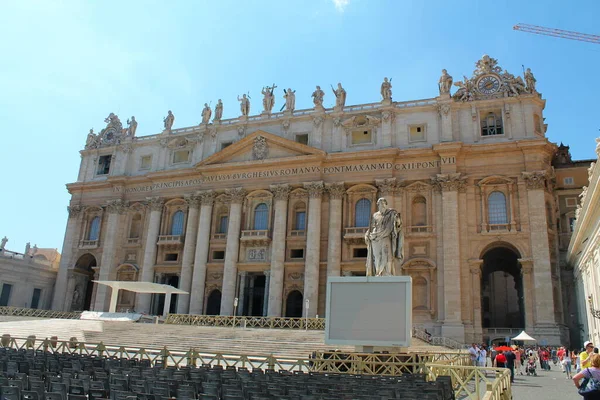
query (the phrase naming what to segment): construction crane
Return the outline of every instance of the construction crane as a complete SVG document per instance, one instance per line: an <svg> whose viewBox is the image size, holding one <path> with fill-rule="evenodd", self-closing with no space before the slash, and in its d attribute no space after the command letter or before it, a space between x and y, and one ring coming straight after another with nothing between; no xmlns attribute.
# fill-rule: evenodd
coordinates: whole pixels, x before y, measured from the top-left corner
<svg viewBox="0 0 600 400"><path fill-rule="evenodd" d="M558 37L568 39L600 44L600 36L558 29L542 27L540 26L525 24L518 24L513 27L514 31L515 30L527 32L536 34L543 35Z"/></svg>

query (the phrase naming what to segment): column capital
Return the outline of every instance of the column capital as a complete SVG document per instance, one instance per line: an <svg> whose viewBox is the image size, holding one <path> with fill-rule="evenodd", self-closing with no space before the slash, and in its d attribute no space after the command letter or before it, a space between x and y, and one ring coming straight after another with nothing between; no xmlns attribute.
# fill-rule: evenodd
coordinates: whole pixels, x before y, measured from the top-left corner
<svg viewBox="0 0 600 400"><path fill-rule="evenodd" d="M533 270L533 259L529 258L520 258L522 259L518 259L518 260L521 265L523 274L528 274L532 272Z"/></svg>
<svg viewBox="0 0 600 400"><path fill-rule="evenodd" d="M106 210L107 208L108 213L117 214L123 214L127 211L129 206L128 202L124 201L120 199L115 199L117 200L109 200L107 203Z"/></svg>
<svg viewBox="0 0 600 400"><path fill-rule="evenodd" d="M546 181L547 175L546 171L534 171L530 172L522 172L522 177L526 184L527 189L530 190L544 189Z"/></svg>
<svg viewBox="0 0 600 400"><path fill-rule="evenodd" d="M194 194L190 194L182 196L184 200L187 204L188 208L198 208L199 206L199 196Z"/></svg>
<svg viewBox="0 0 600 400"><path fill-rule="evenodd" d="M214 204L215 196L216 198L216 193L212 190L207 190L203 191L199 191L197 195L200 202L202 206L207 205L211 206Z"/></svg>
<svg viewBox="0 0 600 400"><path fill-rule="evenodd" d="M239 276L244 278L247 277L248 273L247 271L240 271L239 274Z"/></svg>
<svg viewBox="0 0 600 400"><path fill-rule="evenodd" d="M304 188L308 191L309 197L310 198L321 198L324 190L324 185L323 181L316 181L314 182L308 182L304 183Z"/></svg>
<svg viewBox="0 0 600 400"><path fill-rule="evenodd" d="M244 200L246 196L247 192L246 191L243 187L238 187L236 188L226 189L225 192L229 201L233 204L237 204L235 203L241 204Z"/></svg>
<svg viewBox="0 0 600 400"><path fill-rule="evenodd" d="M151 211L162 211L164 204L164 200L159 197L151 197L147 198L147 205Z"/></svg>
<svg viewBox="0 0 600 400"><path fill-rule="evenodd" d="M263 273L265 277L269 277L271 272L269 271L271 270L267 270L263 271Z"/></svg>
<svg viewBox="0 0 600 400"><path fill-rule="evenodd" d="M457 191L464 192L466 188L466 181L467 177L461 173L450 173L448 174L438 174L432 178L432 182L438 190L445 192L452 191Z"/></svg>
<svg viewBox="0 0 600 400"><path fill-rule="evenodd" d="M484 260L482 259L477 259L473 258L467 260L469 264L472 268L475 267L480 267L484 262Z"/></svg>
<svg viewBox="0 0 600 400"><path fill-rule="evenodd" d="M326 184L326 189L331 199L339 199L343 198L343 197L346 192L344 182L338 182L334 183L330 183Z"/></svg>
<svg viewBox="0 0 600 400"><path fill-rule="evenodd" d="M85 207L80 205L73 205L71 206L67 206L67 209L69 218L77 218L81 212L85 211Z"/></svg>
<svg viewBox="0 0 600 400"><path fill-rule="evenodd" d="M273 196L275 200L288 200L291 189L289 185L287 184L282 184L278 185L270 185L270 190L273 194Z"/></svg>
<svg viewBox="0 0 600 400"><path fill-rule="evenodd" d="M397 187L397 182L396 178L387 178L385 179L378 179L374 181L379 191L378 197L384 196L387 196L391 194L393 194Z"/></svg>

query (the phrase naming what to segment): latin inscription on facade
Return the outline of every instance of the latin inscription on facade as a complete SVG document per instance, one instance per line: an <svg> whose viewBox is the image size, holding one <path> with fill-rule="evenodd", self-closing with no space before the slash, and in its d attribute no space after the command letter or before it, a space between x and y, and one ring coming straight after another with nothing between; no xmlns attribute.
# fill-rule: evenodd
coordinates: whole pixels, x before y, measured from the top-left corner
<svg viewBox="0 0 600 400"><path fill-rule="evenodd" d="M203 184L229 181L236 180L259 179L279 177L285 177L312 174L332 175L346 173L354 173L393 170L398 171L428 169L435 169L439 168L443 165L451 165L456 163L455 157L443 157L435 160L415 161L403 163L379 162L321 167L323 166L294 167L235 173L217 174L212 175L208 174L202 177L194 179L169 181L137 186L125 187L113 187L115 192L135 193L142 192L151 192L156 190L192 187L197 187Z"/></svg>

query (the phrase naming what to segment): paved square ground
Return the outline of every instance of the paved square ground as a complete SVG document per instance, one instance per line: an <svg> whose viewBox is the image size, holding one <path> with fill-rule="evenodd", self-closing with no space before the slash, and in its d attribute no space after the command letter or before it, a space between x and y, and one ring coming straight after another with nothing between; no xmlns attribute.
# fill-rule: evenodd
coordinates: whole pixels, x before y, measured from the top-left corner
<svg viewBox="0 0 600 400"><path fill-rule="evenodd" d="M558 400L583 399L578 393L571 379L566 379L566 374L562 373L559 366L552 365L551 371L544 371L537 369L538 376L516 375L512 390L514 400L528 400L532 399L545 400Z"/></svg>

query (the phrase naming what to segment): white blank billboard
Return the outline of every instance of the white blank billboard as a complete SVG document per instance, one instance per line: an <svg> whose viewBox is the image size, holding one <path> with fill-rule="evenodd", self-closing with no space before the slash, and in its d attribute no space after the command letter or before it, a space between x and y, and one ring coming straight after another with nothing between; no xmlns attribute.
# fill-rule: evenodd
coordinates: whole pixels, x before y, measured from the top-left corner
<svg viewBox="0 0 600 400"><path fill-rule="evenodd" d="M325 343L330 344L367 346L382 346L409 347L412 335L412 279L407 276L396 276L392 277L329 277L327 284L326 320Z"/></svg>

